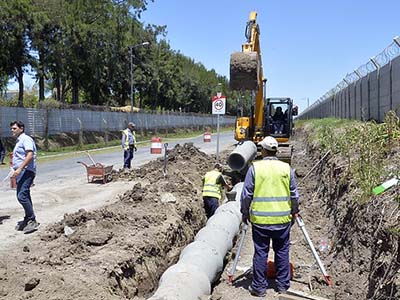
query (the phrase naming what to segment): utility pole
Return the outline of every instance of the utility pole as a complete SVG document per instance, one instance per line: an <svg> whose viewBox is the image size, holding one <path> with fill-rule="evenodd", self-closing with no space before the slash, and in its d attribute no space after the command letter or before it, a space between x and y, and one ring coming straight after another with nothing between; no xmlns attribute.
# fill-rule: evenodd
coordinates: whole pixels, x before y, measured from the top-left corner
<svg viewBox="0 0 400 300"><path fill-rule="evenodd" d="M130 48L130 81L131 89L130 99L131 105L131 112L133 112L134 102L134 94L133 75L133 49L142 46L147 46L151 43L147 42L144 42L136 45L132 45L128 48Z"/></svg>

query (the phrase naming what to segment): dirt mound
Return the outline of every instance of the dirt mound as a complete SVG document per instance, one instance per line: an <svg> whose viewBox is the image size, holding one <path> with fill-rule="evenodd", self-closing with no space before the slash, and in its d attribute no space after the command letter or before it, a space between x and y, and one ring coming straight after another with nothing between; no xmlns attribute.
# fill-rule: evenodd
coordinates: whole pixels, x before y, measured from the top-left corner
<svg viewBox="0 0 400 300"><path fill-rule="evenodd" d="M400 295L400 252L399 235L400 221L399 202L400 186L395 187L379 196L373 196L366 202L357 201L357 186L353 184L349 175L347 162L337 155L331 155L301 186L301 195L309 195L303 203L304 210L303 215L306 224L310 224L313 239L318 249L321 240L327 242L327 247L319 252L334 283L333 288L328 288L320 278L310 278L309 283L315 292L333 299L399 299ZM308 157L296 171L303 177L311 167L310 157L316 164L324 153L319 153L318 146L309 146L303 154ZM400 165L400 152L397 148L390 154L388 168ZM299 135L305 137L306 133L298 132ZM306 269L302 271L303 275L307 275ZM308 141L302 140L303 145Z"/></svg>
<svg viewBox="0 0 400 300"><path fill-rule="evenodd" d="M139 182L130 190L121 195L119 201L95 211L80 210L73 214L67 214L62 221L46 228L43 233L28 242L3 259L0 265L0 296L10 299L36 299L40 300L73 299L114 299L144 297L150 294L157 286L159 277L168 266L176 262L183 247L193 240L195 233L206 223L201 196L201 176L212 167L213 159L190 144L178 146L168 152L167 173L163 173L164 161L160 159L149 163L138 169L119 172L119 178L125 180L134 180Z"/></svg>

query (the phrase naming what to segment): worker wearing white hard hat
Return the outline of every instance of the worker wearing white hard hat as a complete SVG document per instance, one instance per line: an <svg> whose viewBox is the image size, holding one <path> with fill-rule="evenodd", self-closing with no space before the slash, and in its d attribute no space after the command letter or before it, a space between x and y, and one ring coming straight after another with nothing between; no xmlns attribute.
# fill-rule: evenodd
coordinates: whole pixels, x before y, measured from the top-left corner
<svg viewBox="0 0 400 300"><path fill-rule="evenodd" d="M247 224L250 221L252 225L252 234L254 246L253 269L253 278L249 290L252 295L260 297L264 297L268 286L268 282L266 278L268 256L270 239L275 253L276 279L276 288L279 293L285 293L290 286L290 271L289 252L290 230L294 214L298 213L298 201L299 197L295 180L294 173L289 164L281 161L276 157L278 149L278 141L269 135L257 144L262 147L262 160L253 162L246 175L241 196L241 205L242 221Z"/></svg>

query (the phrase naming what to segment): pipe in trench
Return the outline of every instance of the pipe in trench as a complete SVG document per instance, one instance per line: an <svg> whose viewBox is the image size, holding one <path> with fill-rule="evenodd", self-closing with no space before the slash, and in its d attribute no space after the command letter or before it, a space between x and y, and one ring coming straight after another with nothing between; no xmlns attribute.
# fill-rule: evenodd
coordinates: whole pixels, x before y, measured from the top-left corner
<svg viewBox="0 0 400 300"><path fill-rule="evenodd" d="M240 199L243 183L238 183L233 187L232 191L236 191L236 196L234 201L229 201L221 205L207 222L206 226L201 229L196 235L193 242L187 245L181 252L178 262L167 269L161 277L158 288L153 296L148 300L196 300L205 295L210 295L211 291L211 285L217 280L223 269L223 264L225 255L233 246L232 242L235 236L238 234L241 221L240 204Z"/></svg>
<svg viewBox="0 0 400 300"><path fill-rule="evenodd" d="M249 163L249 162L253 161L256 156L257 152L257 148L255 144L251 141L244 141L238 145L234 151L229 155L228 160L228 164L232 170L239 171L245 170Z"/></svg>
<svg viewBox="0 0 400 300"><path fill-rule="evenodd" d="M211 286L219 277L223 269L223 262L227 252L233 247L232 242L235 236L239 233L239 229L241 221L240 204L240 198L243 187L243 182L239 182L233 187L232 192L237 192L234 201L228 201L221 205L207 222L206 226L201 229L196 235L193 242L186 246L181 253L178 262L167 269L161 277L158 288L153 296L147 300L197 300L204 295L210 295L211 291ZM228 163L232 169L240 171L245 169L250 161L254 159L258 150L252 141L246 141L238 146L231 154L228 159Z"/></svg>

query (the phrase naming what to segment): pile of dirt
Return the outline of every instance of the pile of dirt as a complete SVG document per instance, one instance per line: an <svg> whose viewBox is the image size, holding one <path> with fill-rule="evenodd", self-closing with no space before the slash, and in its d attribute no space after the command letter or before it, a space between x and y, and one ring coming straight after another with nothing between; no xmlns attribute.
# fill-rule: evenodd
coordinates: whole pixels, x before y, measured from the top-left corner
<svg viewBox="0 0 400 300"><path fill-rule="evenodd" d="M201 197L201 176L212 167L213 158L200 151L191 144L186 144L182 146L178 145L168 153L167 172L163 173L164 163L161 158L151 162L138 169L120 172L119 178L136 181L134 188L124 193L117 202L91 212L83 210L65 216L62 221L48 227L40 234L27 241L13 252L2 258L0 265L0 298L49 300L64 299L108 299L135 298L140 299L149 295L157 286L159 277L167 267L176 262L183 247L192 241L198 230L204 226L206 220Z"/></svg>
<svg viewBox="0 0 400 300"><path fill-rule="evenodd" d="M339 156L331 155L300 187L301 193L309 195L306 203L303 202L303 217L306 224L311 224L313 237L317 243L317 248L321 241L327 242L327 246L320 253L327 269L333 280L333 287L329 288L317 277L311 278L309 283L313 288L315 293L334 299L400 299L400 242L399 235L400 225L399 186L395 187L381 195L371 197L368 201L364 202L357 200L357 187L349 183L353 180L348 176L348 166ZM310 146L304 153L309 159L313 159L314 163L319 161L323 155L317 147ZM400 165L400 149L394 149L388 158L388 168ZM300 166L297 170L303 177L312 166L304 168ZM301 136L306 137L307 133L297 132ZM308 141L303 140L303 146Z"/></svg>

